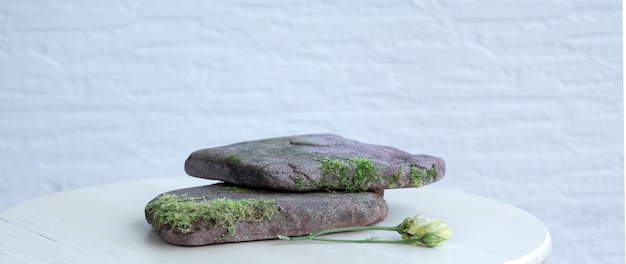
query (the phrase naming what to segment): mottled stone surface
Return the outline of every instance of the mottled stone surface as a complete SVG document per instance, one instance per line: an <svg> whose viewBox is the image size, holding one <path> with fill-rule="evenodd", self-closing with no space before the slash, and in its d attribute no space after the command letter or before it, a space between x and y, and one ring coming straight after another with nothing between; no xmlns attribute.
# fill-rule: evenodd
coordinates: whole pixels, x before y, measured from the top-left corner
<svg viewBox="0 0 626 264"><path fill-rule="evenodd" d="M223 243L275 239L280 235L293 236L306 235L319 230L344 227L373 225L384 220L388 213L388 208L383 196L383 191L371 192L342 193L316 192L297 193L279 192L239 187L226 184L216 184L205 186L195 187L167 192L166 194L184 194L188 197L200 197L209 201L220 198L236 200L245 199L256 199L275 200L275 206L279 209L279 213L272 216L270 220L259 222L240 222L235 225L235 235L229 235L227 227L214 225L211 221L200 221L195 223L192 231L188 233L181 232L168 226L164 226L156 231L162 239L172 244L188 246L194 246ZM146 220L153 225L153 214L146 210ZM151 204L158 196L147 204Z"/></svg>
<svg viewBox="0 0 626 264"><path fill-rule="evenodd" d="M431 183L441 179L445 173L445 164L443 159L427 155L414 155L393 147L369 144L348 139L332 134L311 134L267 139L238 143L230 145L199 150L192 153L186 161L184 170L190 175L203 178L219 180L230 183L250 187L292 191L313 191L321 189L331 189L342 190L346 187L336 175L323 176L321 168L322 164L320 160L326 157L332 160L338 160L347 161L352 158L361 157L368 159L374 164L383 180L370 183L367 190L395 188L417 187ZM422 177L417 180L411 177L414 172L425 174L427 170L432 170L428 177ZM332 187L320 188L319 182L323 182Z"/></svg>

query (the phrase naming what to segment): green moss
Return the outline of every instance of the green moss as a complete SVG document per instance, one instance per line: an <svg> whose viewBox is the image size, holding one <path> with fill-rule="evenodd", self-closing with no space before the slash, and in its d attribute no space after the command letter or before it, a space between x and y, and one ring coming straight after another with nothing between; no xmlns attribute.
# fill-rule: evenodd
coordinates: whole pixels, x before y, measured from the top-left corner
<svg viewBox="0 0 626 264"><path fill-rule="evenodd" d="M236 154L230 154L225 158L225 162L230 165L236 165L240 163L241 163L242 160L240 156Z"/></svg>
<svg viewBox="0 0 626 264"><path fill-rule="evenodd" d="M353 172L351 179L353 185L353 189L365 191L373 182L382 183L383 179L380 172L373 162L365 158L361 157L357 157L355 158L349 159Z"/></svg>
<svg viewBox="0 0 626 264"><path fill-rule="evenodd" d="M313 185L319 188L329 190L340 187L336 183L332 183L328 180L328 176L334 176L338 178L345 186L345 182L348 176L347 175L348 168L346 164L342 161L336 159L331 161L329 157L324 157L319 159L321 163L320 169L322 173L319 181L314 182ZM346 190L348 192L350 191L347 187Z"/></svg>
<svg viewBox="0 0 626 264"><path fill-rule="evenodd" d="M306 185L304 182L304 177L300 175L296 176L294 183L296 187L298 190L302 190Z"/></svg>
<svg viewBox="0 0 626 264"><path fill-rule="evenodd" d="M153 227L155 231L160 230L164 227L168 227L172 230L176 230L183 233L188 233L202 225L206 227L215 226L222 226L228 228L228 235L234 235L236 232L235 227L238 222L243 222L247 221L258 222L269 220L275 215L279 213L280 209L275 206L276 200L258 200L252 199L232 200L222 198L208 201L203 198L193 198L182 195L164 194L146 206L146 212L153 217Z"/></svg>
<svg viewBox="0 0 626 264"><path fill-rule="evenodd" d="M224 185L223 184L222 189L232 193L255 193L266 192L266 190L259 189L255 189L238 186L232 185Z"/></svg>
<svg viewBox="0 0 626 264"><path fill-rule="evenodd" d="M346 161L337 159L332 160L328 157L324 157L319 159L321 163L320 169L322 173L319 181L311 183L316 187L328 190L334 189L339 187L338 184L330 182L327 178L334 177L339 180L346 192L366 191L372 183L378 182L382 183L383 179L379 170L371 160L361 157L350 158Z"/></svg>
<svg viewBox="0 0 626 264"><path fill-rule="evenodd" d="M411 165L410 169L409 178L411 184L415 187L420 187L429 182L436 180L438 173L437 169L434 164L430 167L432 168L427 168L423 166L415 165Z"/></svg>
<svg viewBox="0 0 626 264"><path fill-rule="evenodd" d="M358 157L347 159L330 159L328 156L316 159L322 164L320 165L321 175L318 181L308 181L302 176L296 176L294 184L300 190L308 186L314 186L322 190L330 191L341 188L348 192L366 191L373 183L387 183L388 188L398 187L402 185L403 172L407 164L401 164L398 168L396 173L391 175L382 176L379 168L370 160L362 157ZM418 165L410 165L408 177L411 185L415 187L420 187L427 183L435 181L438 176L438 170L433 163L430 168Z"/></svg>
<svg viewBox="0 0 626 264"><path fill-rule="evenodd" d="M402 172L405 166L405 164L401 164L398 168L397 173L393 175L388 175L385 179L388 183L388 187L391 188L402 185L401 184Z"/></svg>
<svg viewBox="0 0 626 264"><path fill-rule="evenodd" d="M433 164L432 164L430 169L427 169L426 171L427 175L430 180L430 182L432 182L436 180L438 176L438 171L437 167Z"/></svg>

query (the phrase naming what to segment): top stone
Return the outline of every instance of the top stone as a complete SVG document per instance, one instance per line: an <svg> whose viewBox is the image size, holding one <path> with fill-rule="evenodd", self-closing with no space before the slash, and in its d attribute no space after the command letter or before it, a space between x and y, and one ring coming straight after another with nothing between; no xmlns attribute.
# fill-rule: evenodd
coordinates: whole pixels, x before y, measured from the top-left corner
<svg viewBox="0 0 626 264"><path fill-rule="evenodd" d="M247 187L288 191L344 190L348 192L396 188L419 187L439 180L445 175L445 164L443 159L427 155L413 155L393 147L368 144L348 139L332 134L313 134L283 137L244 142L225 146L198 150L192 153L185 163L185 171L192 176L223 181L229 183Z"/></svg>

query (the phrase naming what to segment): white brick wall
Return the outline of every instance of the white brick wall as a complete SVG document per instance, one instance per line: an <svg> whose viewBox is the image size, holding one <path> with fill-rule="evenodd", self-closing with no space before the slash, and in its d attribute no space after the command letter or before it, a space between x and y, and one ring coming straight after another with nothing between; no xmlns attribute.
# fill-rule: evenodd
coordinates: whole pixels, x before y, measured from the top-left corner
<svg viewBox="0 0 626 264"><path fill-rule="evenodd" d="M444 157L448 166L447 176L438 186L458 189L507 202L530 212L545 222L553 237L552 263L624 263L624 240L621 12L620 1L551 0L547 1L456 0L440 1L139 1L14 1L0 1L0 178L0 210L35 196L91 184L159 177L184 177L183 163L188 154L196 149L260 138L316 132L331 132L366 142L391 145L416 153L426 153Z"/></svg>

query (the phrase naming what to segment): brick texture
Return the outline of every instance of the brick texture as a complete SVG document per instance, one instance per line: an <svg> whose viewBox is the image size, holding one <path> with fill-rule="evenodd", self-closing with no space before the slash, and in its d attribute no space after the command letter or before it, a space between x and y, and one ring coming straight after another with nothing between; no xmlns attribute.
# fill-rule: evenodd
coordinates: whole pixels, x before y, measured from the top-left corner
<svg viewBox="0 0 626 264"><path fill-rule="evenodd" d="M507 202L532 213L547 225L554 241L550 263L624 263L624 202L621 1L548 0L418 1L133 1L0 1L0 206L1 210L33 197L76 187L118 181L162 177L184 177L183 164L187 155L196 149L261 138L296 134L331 132L366 142L395 146L410 152L443 156L449 171L439 186L462 190Z"/></svg>

